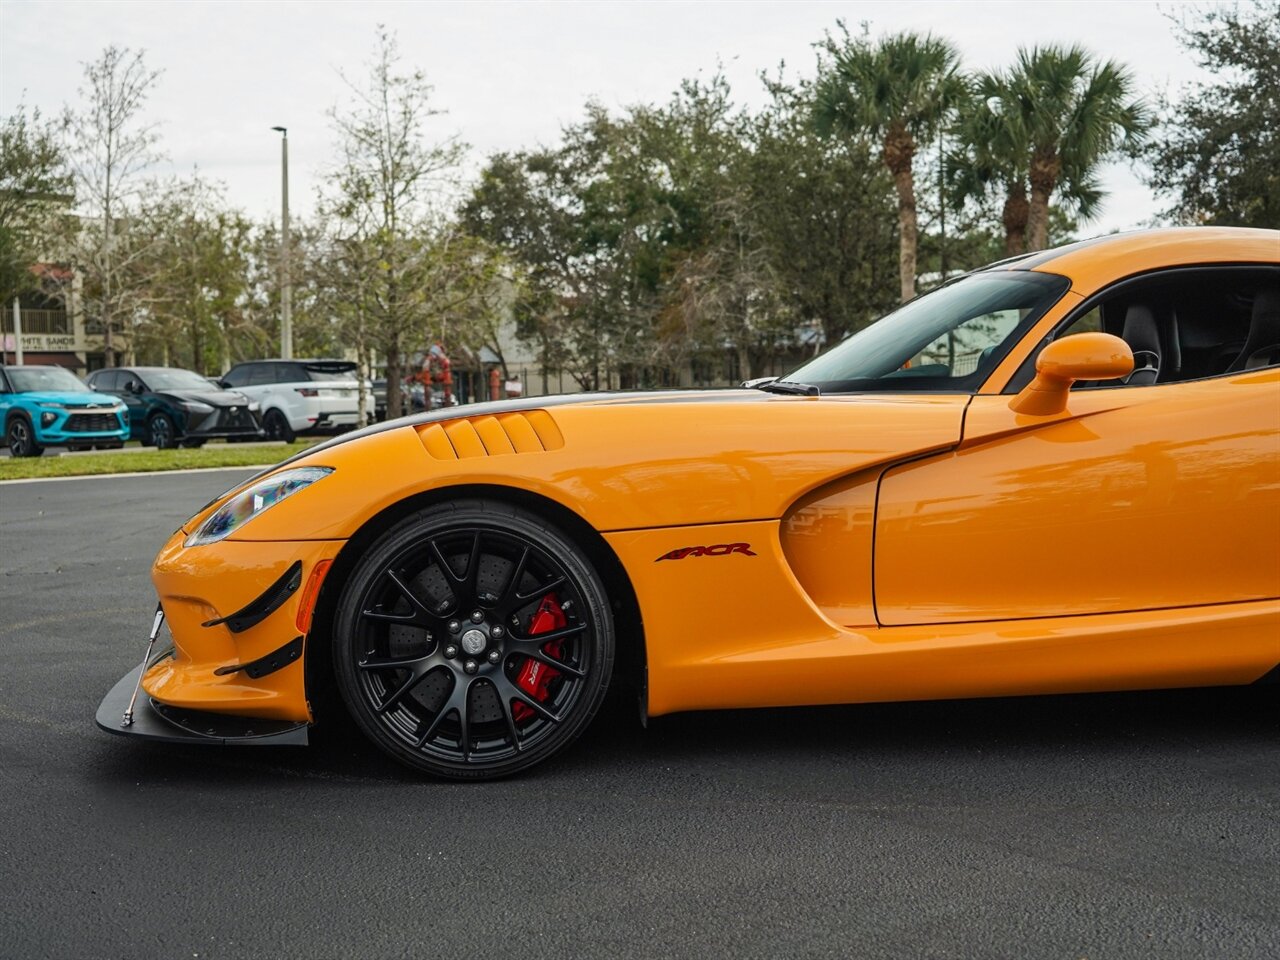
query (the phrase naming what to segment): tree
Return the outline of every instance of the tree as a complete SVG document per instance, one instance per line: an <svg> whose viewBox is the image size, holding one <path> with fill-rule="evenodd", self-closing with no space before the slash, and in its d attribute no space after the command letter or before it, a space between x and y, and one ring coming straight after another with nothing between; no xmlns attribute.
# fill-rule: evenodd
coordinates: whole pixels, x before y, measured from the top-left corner
<svg viewBox="0 0 1280 960"><path fill-rule="evenodd" d="M1280 228L1280 0L1264 0L1249 7L1219 6L1206 10L1197 22L1181 23L1181 43L1216 80L1208 85L1184 90L1180 101L1162 101L1159 135L1150 142L1146 157L1151 166L1149 185L1174 203L1168 214L1180 222Z"/></svg>
<svg viewBox="0 0 1280 960"><path fill-rule="evenodd" d="M1132 98L1133 80L1128 70L1113 60L1099 62L1078 44L1067 47L1054 45L1019 49L1015 63L1000 85L999 98L1004 122L1011 124L1030 149L1027 165L1029 196L1026 228L1028 250L1043 250L1047 244L1050 200L1068 182L1076 195L1098 195L1095 174L1098 165L1124 148L1135 149L1143 140L1149 125L1148 113L1141 101Z"/></svg>
<svg viewBox="0 0 1280 960"><path fill-rule="evenodd" d="M71 201L71 178L65 167L65 160L59 139L58 125L44 120L38 109L28 110L20 103L14 113L0 121L0 304L7 304L12 297L32 287L37 280L31 266L49 255L49 235L53 231L55 218Z"/></svg>
<svg viewBox="0 0 1280 960"><path fill-rule="evenodd" d="M983 72L974 77L953 131L957 145L946 158L946 175L952 205L960 211L968 200L981 204L992 198L1001 205L999 219L1004 235L1004 255L1012 256L1026 252L1032 205L1028 197L1028 181L1034 152L1033 131L1020 107L1017 91L1007 74L1000 72ZM1074 150L1066 153L1056 185L1059 204L1070 208L1076 216L1087 219L1095 214L1104 196L1096 176L1097 159Z"/></svg>
<svg viewBox="0 0 1280 960"><path fill-rule="evenodd" d="M70 143L68 154L75 181L77 203L85 218L77 223L70 223L65 242L74 269L82 281L82 298L89 316L102 325L105 365L116 363L115 333L132 317L140 299L145 295L146 282L137 269L146 251L131 232L129 215L136 206L146 168L158 159L156 128L143 122L142 111L160 73L146 68L143 52L109 45L96 61L84 65L85 84L81 88L82 108L69 114Z"/></svg>
<svg viewBox="0 0 1280 960"><path fill-rule="evenodd" d="M140 320L135 335L135 352L166 365L178 364L202 373L223 372L230 360L232 332L242 328L249 292L252 225L241 213L226 208L219 188L198 177L153 186L135 214L133 228L147 253L138 265L148 287L139 305Z"/></svg>
<svg viewBox="0 0 1280 960"><path fill-rule="evenodd" d="M425 294L437 275L438 263L428 254L432 247L429 237L438 228L438 194L445 176L459 164L464 147L454 138L427 143L425 126L428 119L439 114L432 104L432 89L422 72L398 73L399 56L395 37L379 26L373 59L364 84L346 81L355 100L350 108L330 110L330 117L340 141L340 159L327 184L320 206L340 236L361 244L371 244L377 255L372 275L363 283L361 294L366 298L368 331L386 363L388 417L399 417L402 403L400 384L406 346L412 346L412 337L424 338L430 314Z"/></svg>
<svg viewBox="0 0 1280 960"><path fill-rule="evenodd" d="M868 136L878 139L881 159L891 174L898 200L901 300L906 301L915 296L917 245L917 223L913 160L918 149L933 138L965 88L958 70L959 55L949 42L928 34L900 33L872 43L867 36L852 38L841 24L842 37L828 36L822 46L826 56L820 65L813 116L819 133L851 137Z"/></svg>

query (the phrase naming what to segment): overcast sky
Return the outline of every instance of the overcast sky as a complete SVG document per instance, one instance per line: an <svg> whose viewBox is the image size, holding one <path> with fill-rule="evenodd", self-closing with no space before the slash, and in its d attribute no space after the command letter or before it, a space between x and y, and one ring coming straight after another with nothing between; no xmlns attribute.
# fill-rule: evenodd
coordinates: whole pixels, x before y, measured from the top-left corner
<svg viewBox="0 0 1280 960"><path fill-rule="evenodd" d="M164 72L147 111L160 126L169 169L187 173L195 167L225 184L230 202L257 217L275 216L279 206L279 147L275 124L289 127L292 208L308 213L333 140L324 112L344 98L339 68L358 76L372 49L377 23L387 24L399 37L405 64L424 69L446 114L433 120L435 135L459 134L471 147L471 170L489 153L553 143L563 125L575 121L589 98L611 107L665 100L682 78L712 72L721 61L739 102L753 106L765 99L756 75L784 60L795 73L813 73L813 43L841 17L852 26L865 19L875 34L905 29L932 30L952 39L971 69L1005 65L1019 44L1080 41L1098 54L1128 62L1145 94L1200 79L1176 41L1167 14L1186 9L1168 2L952 2L562 3L290 2L145 2L0 0L0 112L9 113L20 100L49 112L76 101L82 62L95 58L107 43L145 49L149 64ZM1109 196L1102 215L1086 233L1141 226L1160 206L1125 164L1105 171Z"/></svg>

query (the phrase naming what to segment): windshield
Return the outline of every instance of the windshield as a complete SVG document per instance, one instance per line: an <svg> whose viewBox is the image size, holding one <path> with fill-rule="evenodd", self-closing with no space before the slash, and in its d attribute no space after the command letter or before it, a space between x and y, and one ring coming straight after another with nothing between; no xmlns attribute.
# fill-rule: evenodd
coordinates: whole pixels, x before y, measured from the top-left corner
<svg viewBox="0 0 1280 960"><path fill-rule="evenodd" d="M175 390L198 390L207 392L216 388L205 378L191 371L171 368L145 370L141 373L151 389L156 391Z"/></svg>
<svg viewBox="0 0 1280 960"><path fill-rule="evenodd" d="M88 387L69 371L61 367L52 366L46 367L33 366L29 367L6 367L5 371L15 392L90 392Z"/></svg>
<svg viewBox="0 0 1280 960"><path fill-rule="evenodd" d="M1027 271L1004 271L969 275L918 298L852 336L782 379L818 386L823 393L878 390L883 391L928 390L958 392L975 390L1029 327L1057 301L1070 284L1065 277Z"/></svg>

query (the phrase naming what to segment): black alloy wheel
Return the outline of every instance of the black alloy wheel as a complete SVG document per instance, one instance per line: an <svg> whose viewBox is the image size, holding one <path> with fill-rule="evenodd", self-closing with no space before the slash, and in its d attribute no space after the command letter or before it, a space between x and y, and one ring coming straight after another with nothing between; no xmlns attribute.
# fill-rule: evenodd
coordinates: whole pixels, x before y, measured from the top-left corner
<svg viewBox="0 0 1280 960"><path fill-rule="evenodd" d="M148 443L158 449L169 449L176 445L175 440L176 432L173 422L165 415L161 413L151 415L147 422L147 429Z"/></svg>
<svg viewBox="0 0 1280 960"><path fill-rule="evenodd" d="M263 420L263 427L268 440L277 442L294 443L296 435L283 413L274 409L266 413Z"/></svg>
<svg viewBox="0 0 1280 960"><path fill-rule="evenodd" d="M6 440L11 456L16 458L40 456L43 452L43 448L36 443L32 426L24 416L16 415L11 417L6 432Z"/></svg>
<svg viewBox="0 0 1280 960"><path fill-rule="evenodd" d="M614 630L606 594L587 557L571 539L533 513L500 502L472 500L438 506L409 517L387 532L359 561L340 597L334 633L334 666L340 692L357 725L380 748L404 764L450 779L481 779L510 775L550 757L573 741L593 718L607 690L614 654Z"/></svg>

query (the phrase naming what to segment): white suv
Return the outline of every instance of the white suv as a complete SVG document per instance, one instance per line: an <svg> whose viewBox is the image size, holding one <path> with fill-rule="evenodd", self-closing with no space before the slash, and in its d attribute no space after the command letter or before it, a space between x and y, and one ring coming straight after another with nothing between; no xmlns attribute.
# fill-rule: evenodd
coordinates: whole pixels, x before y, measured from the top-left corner
<svg viewBox="0 0 1280 960"><path fill-rule="evenodd" d="M258 402L262 412L263 427L269 439L292 442L297 434L339 432L359 426L359 391L361 387L356 364L340 360L261 360L237 364L223 376L222 382ZM366 409L372 413L372 398L368 396Z"/></svg>

